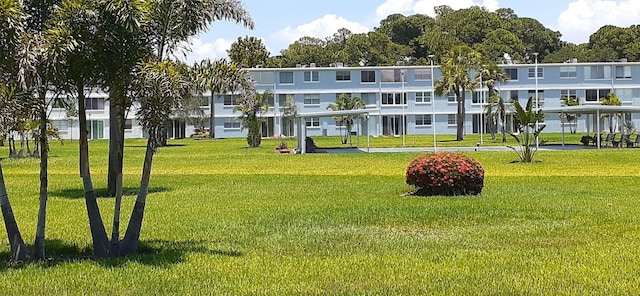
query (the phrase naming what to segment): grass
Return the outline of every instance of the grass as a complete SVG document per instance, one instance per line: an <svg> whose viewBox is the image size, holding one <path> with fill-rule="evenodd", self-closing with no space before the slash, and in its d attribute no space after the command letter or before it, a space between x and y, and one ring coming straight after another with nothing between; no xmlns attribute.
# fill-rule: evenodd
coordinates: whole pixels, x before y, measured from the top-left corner
<svg viewBox="0 0 640 296"><path fill-rule="evenodd" d="M512 294L548 295L553 294L640 294L640 216L637 206L640 152L636 149L616 149L538 152L538 161L530 164L512 163L518 157L508 152L469 152L486 167L485 189L480 197L424 198L400 196L412 189L403 182L406 166L417 153L275 155L273 151L279 140L265 139L261 148L246 149L244 139L200 140L177 140L157 152L142 235L141 254L127 259L88 260L91 244L77 164L77 142L52 145L50 168L50 199L47 230L47 251L52 260L15 266L0 263L0 277L5 295L61 294L72 295L97 294L182 294L271 295L330 294L479 295ZM4 160L3 167L13 208L26 241L33 242L38 201L38 160ZM126 194L122 225L126 225L140 176L144 147L143 140L126 140L124 183ZM92 172L96 188L105 192L107 141L90 142ZM113 200L100 198L101 208L109 232ZM7 236L0 236L0 261L9 259ZM340 146L338 138L317 138L320 146ZM383 140L397 139L373 138L372 146ZM0 147L0 155L7 155L7 147Z"/></svg>

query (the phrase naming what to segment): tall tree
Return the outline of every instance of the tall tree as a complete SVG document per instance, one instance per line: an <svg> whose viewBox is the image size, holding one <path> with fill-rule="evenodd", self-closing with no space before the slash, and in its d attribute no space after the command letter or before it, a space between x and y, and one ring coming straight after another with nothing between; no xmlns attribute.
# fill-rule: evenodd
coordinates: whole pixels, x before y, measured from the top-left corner
<svg viewBox="0 0 640 296"><path fill-rule="evenodd" d="M232 43L230 48L227 52L232 63L238 64L241 68L253 68L259 65L265 65L270 54L266 47L262 42L262 40L252 36L246 36L244 37L240 37L233 43Z"/></svg>
<svg viewBox="0 0 640 296"><path fill-rule="evenodd" d="M215 120L215 100L225 94L230 93L234 93L240 89L244 80L248 78L246 71L241 69L235 64L231 63L224 59L220 59L213 61L207 59L202 61L194 67L195 79L200 92L209 92L211 96L209 102L210 107L209 138L215 138L215 129L216 125Z"/></svg>
<svg viewBox="0 0 640 296"><path fill-rule="evenodd" d="M257 93L253 87L253 85L249 80L248 83L244 84L243 90L233 111L238 111L242 113L241 119L242 127L247 129L247 144L251 147L259 147L261 143L261 128L264 121L262 116L269 108L268 102L273 99L274 94L270 89L262 93Z"/></svg>
<svg viewBox="0 0 640 296"><path fill-rule="evenodd" d="M456 140L461 142L464 138L464 124L466 115L465 104L465 95L467 91L473 93L474 89L478 86L478 81L470 76L471 71L477 72L481 65L482 55L468 46L464 45L454 47L447 53L444 59L446 61L441 66L442 78L435 82L435 93L440 96L449 93L455 93L457 104L457 127Z"/></svg>
<svg viewBox="0 0 640 296"><path fill-rule="evenodd" d="M119 74L131 73L134 66L144 57L146 52L140 49L150 49L154 59L162 61L170 54L175 54L189 37L193 36L205 30L212 22L222 20L240 23L249 28L253 28L254 24L248 13L239 0L182 0L178 1L166 0L143 2L132 0L127 0L122 3L109 1L108 7L115 18L112 22L120 21L122 36L127 37L122 40L115 40L116 50L132 56L133 65L126 62L122 63L122 70L113 72ZM122 174L122 169L124 142L124 115L132 101L123 95L117 95L122 98L114 108L112 99L110 119L110 158L108 176L108 194L113 197L116 192L117 177Z"/></svg>
<svg viewBox="0 0 640 296"><path fill-rule="evenodd" d="M347 94L342 93L338 98L336 98L335 102L328 105L327 108L334 111L351 110L355 110L364 108L367 104L359 97L353 97ZM352 131L355 119L363 119L364 117L361 113L356 115L343 115L335 116L334 118L340 125L340 127L345 126L345 133L342 139L342 144L346 144L348 141L351 145L351 131Z"/></svg>
<svg viewBox="0 0 640 296"><path fill-rule="evenodd" d="M147 142L140 187L127 229L119 249L114 251L123 256L136 254L138 246L142 225L150 181L153 157L158 147L160 146L166 132L165 127L167 122L171 120L172 110L180 107L183 97L191 96L192 88L188 80L188 70L186 66L169 61L161 62L147 62L140 65L136 73L136 83L134 91L140 102L140 107L137 112L136 116L149 135Z"/></svg>

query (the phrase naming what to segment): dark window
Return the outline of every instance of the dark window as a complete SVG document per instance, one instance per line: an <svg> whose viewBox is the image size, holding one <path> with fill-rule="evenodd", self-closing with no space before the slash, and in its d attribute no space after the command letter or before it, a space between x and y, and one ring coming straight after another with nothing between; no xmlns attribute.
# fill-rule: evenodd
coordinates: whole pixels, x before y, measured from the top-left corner
<svg viewBox="0 0 640 296"><path fill-rule="evenodd" d="M361 71L361 82L366 83L376 82L376 78L375 71L367 70L363 70L365 71Z"/></svg>
<svg viewBox="0 0 640 296"><path fill-rule="evenodd" d="M349 71L336 71L336 81L350 81L351 79L351 72Z"/></svg>

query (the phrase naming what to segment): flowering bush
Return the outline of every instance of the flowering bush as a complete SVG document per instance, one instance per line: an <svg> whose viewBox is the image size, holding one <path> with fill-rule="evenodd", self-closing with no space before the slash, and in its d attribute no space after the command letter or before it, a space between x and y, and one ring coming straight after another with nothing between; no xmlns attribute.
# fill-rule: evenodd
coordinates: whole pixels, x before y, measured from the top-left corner
<svg viewBox="0 0 640 296"><path fill-rule="evenodd" d="M484 170L481 164L477 161L471 158L458 153L444 152L438 153L429 153L418 157L412 160L407 169L406 176L406 183L417 188L415 195L427 196L438 195L452 196L463 195L475 195L480 194L484 183Z"/></svg>

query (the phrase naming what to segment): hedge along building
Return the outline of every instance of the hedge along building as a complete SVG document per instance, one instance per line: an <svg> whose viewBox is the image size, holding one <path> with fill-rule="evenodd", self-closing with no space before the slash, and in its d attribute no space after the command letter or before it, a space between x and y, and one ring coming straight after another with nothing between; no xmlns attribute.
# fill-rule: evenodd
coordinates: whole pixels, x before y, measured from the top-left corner
<svg viewBox="0 0 640 296"><path fill-rule="evenodd" d="M262 137L296 136L295 119L285 116L284 108L287 98L293 98L300 113L322 112L342 94L363 98L367 109L376 109L361 128L370 136L391 136L456 133L456 100L454 94L439 96L434 95L434 81L442 77L438 66L345 67L339 64L328 67L317 67L313 64L294 68L248 68L249 75L255 80L257 92L274 91L274 99L268 102L270 108L263 115ZM558 108L562 106L561 97L577 97L581 106L600 105L599 99L613 92L618 96L623 106L640 106L640 63L618 62L599 63L521 64L500 64L510 78L496 87L505 100L518 99L523 103L529 97L537 97L539 108ZM220 138L246 137L246 130L241 129L239 114L233 111L238 96L231 94L215 97L215 137ZM480 88L467 95L466 103L465 134L487 133L487 126L483 122L488 93L486 88ZM106 138L109 134L108 112L109 105L105 95L93 92L88 99L91 138ZM573 124L579 132L593 132L606 126L605 119L592 116L583 116L574 122L568 122L558 113L549 113L545 120L545 132L559 132ZM338 136L341 131L340 123L331 117L312 117L306 117L304 124L308 136ZM66 116L64 110L53 108L51 118L64 138L78 138L77 118ZM187 125L183 119L175 118L168 129L170 138L187 137L195 132L196 127ZM135 119L135 109L127 114L126 138L139 138L145 135ZM205 94L200 105L205 114L204 129L210 129L208 121L210 94ZM640 116L634 112L624 116L640 128Z"/></svg>

